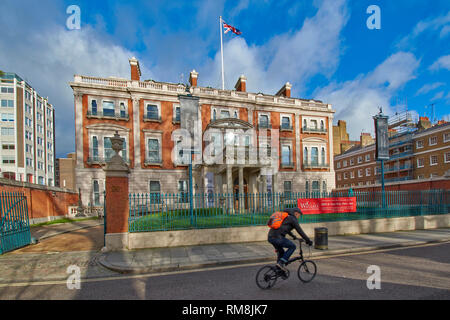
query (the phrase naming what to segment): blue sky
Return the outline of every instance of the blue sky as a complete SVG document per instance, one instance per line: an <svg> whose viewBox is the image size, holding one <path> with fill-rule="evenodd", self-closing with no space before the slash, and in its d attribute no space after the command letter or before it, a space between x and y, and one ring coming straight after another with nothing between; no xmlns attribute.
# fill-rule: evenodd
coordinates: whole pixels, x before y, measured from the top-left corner
<svg viewBox="0 0 450 320"><path fill-rule="evenodd" d="M142 78L185 84L192 68L199 72L199 86L220 87L220 59L219 16L242 31L241 37L230 33L224 35L225 73L226 87L231 90L241 73L247 76L247 91L273 94L286 82L293 84L292 95L296 97L318 99L331 104L336 112L334 120L345 119L352 139L358 139L361 132L373 132L372 115L376 114L380 105L388 115L404 108L406 104L415 116L432 115L430 105L434 103L435 119L450 118L450 2L446 0L412 0L381 1L377 0L258 1L252 0L230 1L138 1L12 0L3 0L0 15L0 69L17 73L51 101L56 107L56 147L58 157L74 150L73 94L67 83L77 74L105 77L114 76L129 78L128 57L137 56L144 72ZM79 5L81 12L81 30L69 30L65 24L69 15L65 11L69 5ZM377 5L381 12L381 29L369 30L365 21L372 15L365 12L370 5Z"/></svg>

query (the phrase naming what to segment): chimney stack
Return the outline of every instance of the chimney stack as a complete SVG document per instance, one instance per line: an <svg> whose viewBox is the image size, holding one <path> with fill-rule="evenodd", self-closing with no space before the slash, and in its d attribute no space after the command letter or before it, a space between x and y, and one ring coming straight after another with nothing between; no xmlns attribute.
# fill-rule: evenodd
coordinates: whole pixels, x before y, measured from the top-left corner
<svg viewBox="0 0 450 320"><path fill-rule="evenodd" d="M141 72L139 64L139 61L134 57L132 57L129 61L131 69L131 80L134 81L140 81Z"/></svg>
<svg viewBox="0 0 450 320"><path fill-rule="evenodd" d="M193 87L197 87L198 72L195 71L195 68L194 70L190 72L190 76L189 81L191 86Z"/></svg>
<svg viewBox="0 0 450 320"><path fill-rule="evenodd" d="M374 139L371 137L370 133L361 133L360 139L360 143L361 147L365 147L366 146L374 143Z"/></svg>
<svg viewBox="0 0 450 320"><path fill-rule="evenodd" d="M274 95L279 96L283 96L289 98L291 97L291 91L292 85L288 82Z"/></svg>
<svg viewBox="0 0 450 320"><path fill-rule="evenodd" d="M419 120L418 125L417 125L419 130L424 130L430 128L432 126L430 121L428 117L419 117Z"/></svg>
<svg viewBox="0 0 450 320"><path fill-rule="evenodd" d="M236 91L246 92L246 82L247 78L243 75L241 75L238 80L235 86Z"/></svg>

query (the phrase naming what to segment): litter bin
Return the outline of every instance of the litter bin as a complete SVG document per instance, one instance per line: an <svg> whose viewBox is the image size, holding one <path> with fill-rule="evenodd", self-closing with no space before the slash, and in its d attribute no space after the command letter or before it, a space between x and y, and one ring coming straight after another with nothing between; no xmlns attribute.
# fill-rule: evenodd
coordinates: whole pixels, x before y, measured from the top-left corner
<svg viewBox="0 0 450 320"><path fill-rule="evenodd" d="M315 245L315 249L326 250L328 249L328 229L324 227L320 227L322 228L316 228L314 229L315 233L315 239L314 241Z"/></svg>

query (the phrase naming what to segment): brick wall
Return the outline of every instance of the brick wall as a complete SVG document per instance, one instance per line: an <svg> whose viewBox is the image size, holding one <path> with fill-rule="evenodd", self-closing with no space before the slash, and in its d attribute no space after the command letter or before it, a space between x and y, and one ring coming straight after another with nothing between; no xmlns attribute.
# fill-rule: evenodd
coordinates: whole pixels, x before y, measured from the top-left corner
<svg viewBox="0 0 450 320"><path fill-rule="evenodd" d="M23 192L27 198L28 212L30 221L35 222L39 222L53 219L55 217L63 217L69 214L69 206L78 206L78 193L65 190L59 188L42 186L24 182L11 181L6 179L0 179L0 192Z"/></svg>

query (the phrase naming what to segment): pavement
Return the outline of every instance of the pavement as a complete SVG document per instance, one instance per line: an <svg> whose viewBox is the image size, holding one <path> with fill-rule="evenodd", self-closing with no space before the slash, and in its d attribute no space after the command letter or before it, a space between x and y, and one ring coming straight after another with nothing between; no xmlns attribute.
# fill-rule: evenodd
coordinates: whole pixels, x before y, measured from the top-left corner
<svg viewBox="0 0 450 320"><path fill-rule="evenodd" d="M110 270L122 273L133 273L137 274L176 271L230 265L246 264L264 262L275 262L276 256L274 249L268 242L261 242L226 244L219 244L165 248L145 249L125 251L105 252L98 256L99 264ZM435 229L369 234L338 236L328 236L328 250L319 250L312 247L311 251L302 243L305 258L309 257L312 259L327 256L412 246L430 243L450 242L450 228L443 229ZM294 254L298 253L297 249Z"/></svg>
<svg viewBox="0 0 450 320"><path fill-rule="evenodd" d="M119 251L103 252L103 226L94 220L75 224L53 225L31 231L36 235L41 235L40 241L36 244L31 245L0 255L0 288L15 283L29 283L42 281L65 280L70 276L69 267L76 266L80 268L80 275L82 279L113 277L119 277L125 273L137 274L167 272L256 263L274 263L276 256L274 249L267 241L247 243L221 244ZM403 247L432 243L450 242L450 228L437 229L340 236L328 236L328 250L319 250L312 248L310 258L315 259L327 256ZM309 257L309 251L303 244L305 257Z"/></svg>
<svg viewBox="0 0 450 320"><path fill-rule="evenodd" d="M31 227L31 237L41 240L58 235L82 229L89 228L101 225L103 225L103 219L93 219L89 220L85 220L75 221L68 223L63 223L47 225L36 227Z"/></svg>

